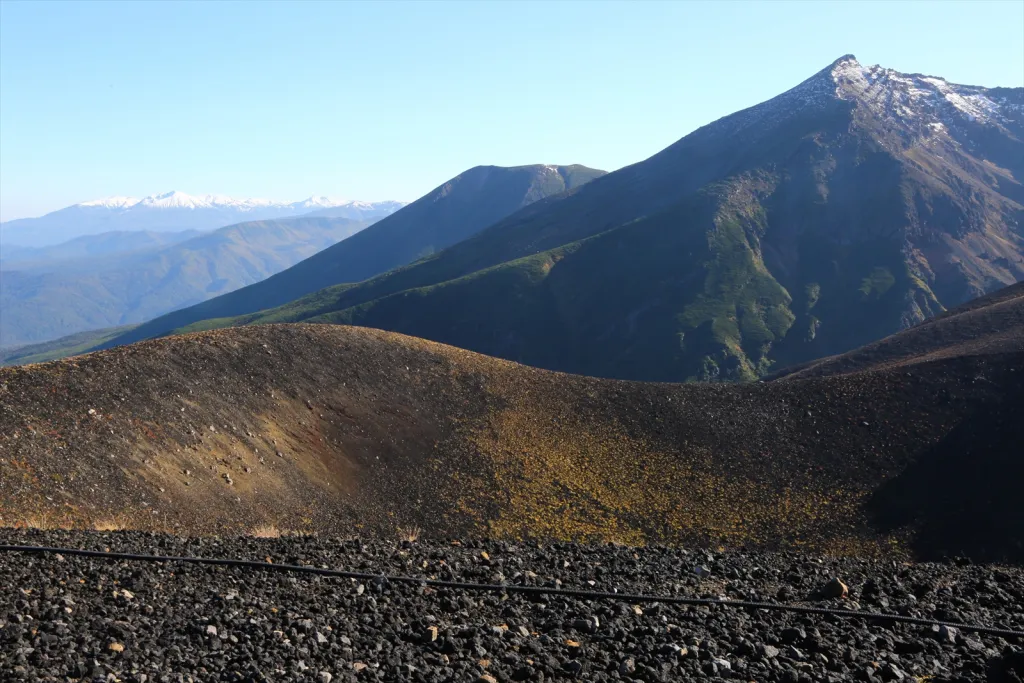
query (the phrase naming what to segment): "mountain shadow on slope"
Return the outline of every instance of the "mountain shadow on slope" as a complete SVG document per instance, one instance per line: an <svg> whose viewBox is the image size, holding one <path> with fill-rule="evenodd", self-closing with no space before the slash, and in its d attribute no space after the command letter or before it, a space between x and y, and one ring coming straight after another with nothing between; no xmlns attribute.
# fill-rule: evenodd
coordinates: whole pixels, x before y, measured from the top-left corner
<svg viewBox="0 0 1024 683"><path fill-rule="evenodd" d="M1024 423L1020 418L1020 409L1024 404L1024 366L1007 368L1003 366L996 371L1011 372L1017 381L1005 387L1006 394L997 402L962 406L966 414L954 428L905 470L873 493L867 506L872 522L882 534L908 532L916 555L924 559L937 560L952 557L969 557L979 561L994 562L1010 558L1024 562L1024 507L1021 503L1021 450L1024 443ZM940 399L955 402L963 399L954 390L941 392ZM988 382L987 373L980 372L974 381Z"/></svg>

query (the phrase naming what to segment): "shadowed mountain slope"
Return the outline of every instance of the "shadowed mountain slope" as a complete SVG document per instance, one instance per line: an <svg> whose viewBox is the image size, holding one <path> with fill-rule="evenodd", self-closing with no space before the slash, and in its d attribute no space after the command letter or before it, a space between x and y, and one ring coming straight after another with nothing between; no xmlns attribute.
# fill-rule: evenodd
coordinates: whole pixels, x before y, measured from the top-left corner
<svg viewBox="0 0 1024 683"><path fill-rule="evenodd" d="M1024 283L1018 283L939 315L912 328L844 354L781 370L772 379L801 379L883 368L893 368L953 356L1023 352L1024 348Z"/></svg>
<svg viewBox="0 0 1024 683"><path fill-rule="evenodd" d="M541 370L426 341L371 329L322 325L264 325L169 337L45 364L0 369L0 522L56 526L105 524L193 533L248 529L262 524L332 533L395 534L398 528L420 527L427 535L703 543L858 553L911 553L924 557L971 551L976 557L1024 560L1016 540L1024 536L1024 506L1008 482L1020 482L1022 462L1008 455L1020 436L1013 413L1024 401L1024 352L997 352L943 357L912 366L801 380L745 384L649 384L596 379ZM954 515L931 515L943 496L964 481L955 505L973 524L967 535Z"/></svg>
<svg viewBox="0 0 1024 683"><path fill-rule="evenodd" d="M329 322L371 326L419 336L540 367L606 377L647 380L752 379L781 367L847 351L904 329L966 301L1022 279L1024 269L1024 90L954 85L938 78L863 66L848 55L785 94L701 128L647 160L596 179L568 196L531 205L475 236L429 258L360 283L333 287L257 315L201 322L190 329L268 322Z"/></svg>
<svg viewBox="0 0 1024 683"><path fill-rule="evenodd" d="M280 305L307 294L332 285L361 281L429 255L467 238L526 205L578 188L605 172L577 165L567 166L534 165L517 167L480 166L468 170L376 224L266 280L191 307L179 310L151 321L107 343L107 347L162 335L204 319L241 315Z"/></svg>

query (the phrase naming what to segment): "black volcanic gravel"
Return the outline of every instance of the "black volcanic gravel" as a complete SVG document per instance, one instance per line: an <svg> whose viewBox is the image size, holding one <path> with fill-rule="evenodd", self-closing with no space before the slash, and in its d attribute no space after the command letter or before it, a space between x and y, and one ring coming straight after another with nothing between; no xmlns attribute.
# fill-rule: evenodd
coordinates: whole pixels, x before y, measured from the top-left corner
<svg viewBox="0 0 1024 683"><path fill-rule="evenodd" d="M558 680L623 681L739 680L746 681L1021 681L1024 676L1023 644L992 636L839 617L717 607L688 607L471 592L236 568L0 553L0 681L122 681L154 683L186 681L545 681ZM155 534L0 530L0 543L57 546L155 554L235 558L476 582L501 582L610 591L761 600L878 611L1024 630L1024 570L963 563L909 565L897 562L781 554L607 546L513 544L504 542L366 542L311 537L187 539ZM849 585L849 600L812 601L808 595L836 576Z"/></svg>

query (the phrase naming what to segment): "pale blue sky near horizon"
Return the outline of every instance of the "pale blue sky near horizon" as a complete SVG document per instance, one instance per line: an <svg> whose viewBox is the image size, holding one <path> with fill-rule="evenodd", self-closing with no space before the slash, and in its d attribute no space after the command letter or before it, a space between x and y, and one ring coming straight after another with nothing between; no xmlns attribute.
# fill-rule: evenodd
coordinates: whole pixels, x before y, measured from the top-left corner
<svg viewBox="0 0 1024 683"><path fill-rule="evenodd" d="M144 196L169 190L296 201L312 194L364 200L413 200L467 168L480 164L577 163L612 170L648 157L701 125L779 94L850 52L862 62L984 86L1024 86L1024 0L865 2L432 2L33 2L0 0L0 220L39 215L77 202L113 195Z"/></svg>

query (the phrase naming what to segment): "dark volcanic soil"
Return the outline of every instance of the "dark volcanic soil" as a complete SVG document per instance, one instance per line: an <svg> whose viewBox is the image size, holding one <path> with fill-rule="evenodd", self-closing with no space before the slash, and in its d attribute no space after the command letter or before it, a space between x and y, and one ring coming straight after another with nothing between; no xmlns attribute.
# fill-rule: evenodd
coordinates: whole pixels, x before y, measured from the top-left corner
<svg viewBox="0 0 1024 683"><path fill-rule="evenodd" d="M0 561L0 681L112 681L159 683L178 681L540 681L544 680L637 681L715 680L809 682L814 681L1021 681L1024 659L1018 644L988 635L834 617L718 607L687 607L470 592L231 568L2 553ZM265 539L223 538L190 539L142 533L0 532L0 543L47 545L182 556L224 557L473 582L495 582L638 593L759 600L886 612L1024 630L1024 571L1015 568L823 558L805 555L603 546L513 544L501 542L367 542L304 538ZM812 600L807 596L834 577L849 585L849 599Z"/></svg>
<svg viewBox="0 0 1024 683"><path fill-rule="evenodd" d="M247 533L257 526L392 538L403 528L420 527L425 537L493 537L750 547L936 559L965 553L975 559L1024 561L1024 501L1017 490L1024 474L1019 445L1024 441L1024 351L1002 348L867 372L743 385L674 385L611 381L548 372L392 333L328 325L275 325L240 328L161 339L51 363L0 369L0 525L161 530L187 534Z"/></svg>

